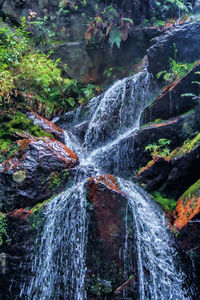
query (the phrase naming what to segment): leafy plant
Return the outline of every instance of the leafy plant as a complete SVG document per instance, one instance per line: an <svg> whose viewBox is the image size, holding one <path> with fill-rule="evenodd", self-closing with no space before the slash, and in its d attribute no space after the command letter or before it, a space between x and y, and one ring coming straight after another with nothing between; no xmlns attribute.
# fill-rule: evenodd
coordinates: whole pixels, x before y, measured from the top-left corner
<svg viewBox="0 0 200 300"><path fill-rule="evenodd" d="M145 151L150 151L150 152L152 156L153 157L158 155L162 156L166 157L165 156L169 155L170 149L166 146L169 145L170 145L171 141L166 139L159 139L157 145L156 143L150 144L145 147Z"/></svg>
<svg viewBox="0 0 200 300"><path fill-rule="evenodd" d="M159 204L165 209L163 210L172 211L170 212L174 211L174 210L176 206L176 201L173 199L166 198L162 196L160 192L156 191L157 192L152 193L152 196L158 204Z"/></svg>
<svg viewBox="0 0 200 300"><path fill-rule="evenodd" d="M183 14L186 14L192 11L192 3L186 0L162 0L160 1L156 0L155 3L155 15L159 17L161 16L163 19L167 17L179 17Z"/></svg>
<svg viewBox="0 0 200 300"><path fill-rule="evenodd" d="M128 17L121 17L118 11L111 5L105 7L105 5L101 6L102 5L96 5L96 15L94 18L93 16L89 17L87 30L86 31L86 39L88 43L96 43L105 39L108 37L109 42L112 48L115 44L119 48L122 41L125 41L128 37L128 35L131 30L133 26L133 20ZM81 14L87 18L88 17L87 13Z"/></svg>
<svg viewBox="0 0 200 300"><path fill-rule="evenodd" d="M156 75L158 79L162 77L166 82L171 83L181 78L185 75L193 68L196 63L196 61L192 63L185 63L177 62L176 59L177 50L174 45L175 53L175 59L169 58L170 67L169 71L163 70L165 71L161 71Z"/></svg>

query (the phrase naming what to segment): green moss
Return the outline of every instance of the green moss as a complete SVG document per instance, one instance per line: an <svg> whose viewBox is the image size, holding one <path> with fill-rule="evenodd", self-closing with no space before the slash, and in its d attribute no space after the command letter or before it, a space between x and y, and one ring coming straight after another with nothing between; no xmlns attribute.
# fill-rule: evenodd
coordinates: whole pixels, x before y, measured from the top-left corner
<svg viewBox="0 0 200 300"><path fill-rule="evenodd" d="M49 188L53 191L52 192L56 191L58 189L62 186L64 182L67 178L68 175L69 177L69 173L67 169L59 173L55 171L51 173L47 183L48 187Z"/></svg>
<svg viewBox="0 0 200 300"><path fill-rule="evenodd" d="M44 216L43 211L44 209L48 204L54 196L51 197L51 198L40 203L38 203L30 209L29 207L25 208L30 210L31 213L27 221L30 225L33 233L37 234L38 232L42 232L43 225L44 223Z"/></svg>
<svg viewBox="0 0 200 300"><path fill-rule="evenodd" d="M31 136L38 137L43 137L47 136L49 137L53 137L52 135L46 132L40 128L36 125L33 124L33 121L28 119L24 114L19 111L18 111L12 115L8 115L4 116L1 120L0 127L0 163L4 160L9 158L13 153L19 149L19 145L14 141L19 138L17 138L18 134L23 134L24 132L30 134Z"/></svg>
<svg viewBox="0 0 200 300"><path fill-rule="evenodd" d="M198 146L200 145L200 133L199 133L192 139L188 139L184 142L182 146L177 148L170 152L170 153L167 158L170 159L186 154L190 152Z"/></svg>
<svg viewBox="0 0 200 300"><path fill-rule="evenodd" d="M4 241L7 242L9 241L9 237L7 231L7 224L5 215L0 212L0 246L2 246Z"/></svg>
<svg viewBox="0 0 200 300"><path fill-rule="evenodd" d="M93 284L90 289L92 294L99 296L101 296L109 293L112 292L112 288L111 283L110 281L97 279Z"/></svg>
<svg viewBox="0 0 200 300"><path fill-rule="evenodd" d="M182 199L186 199L186 198L188 199L195 195L200 195L200 179L197 181L191 186L187 189L181 197Z"/></svg>
<svg viewBox="0 0 200 300"><path fill-rule="evenodd" d="M157 203L160 204L163 209L169 211L173 211L175 209L176 205L176 201L173 199L163 197L160 192L156 191L157 192L152 193L152 196Z"/></svg>

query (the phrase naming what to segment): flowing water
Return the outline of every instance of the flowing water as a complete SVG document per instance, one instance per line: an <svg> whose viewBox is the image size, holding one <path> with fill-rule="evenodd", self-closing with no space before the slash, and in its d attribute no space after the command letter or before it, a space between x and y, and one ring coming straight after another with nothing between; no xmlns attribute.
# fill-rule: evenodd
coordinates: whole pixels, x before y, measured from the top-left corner
<svg viewBox="0 0 200 300"><path fill-rule="evenodd" d="M186 274L182 268L180 258L179 259L180 252L173 241L171 234L167 227L167 220L160 208L143 190L131 182L118 178L118 183L122 191L128 195L129 205L132 211L133 219L133 226L136 233L135 237L137 245L137 262L139 282L139 291L140 299L168 300L173 299L179 300L195 298L195 293L192 286L189 286L188 280Z"/></svg>
<svg viewBox="0 0 200 300"><path fill-rule="evenodd" d="M154 83L150 74L145 70L132 77L117 81L114 85L101 95L91 100L89 104L65 115L64 117L58 120L58 124L69 131L65 131L65 144L78 155L80 164L74 174L73 182L63 192L52 199L44 210L44 226L42 232L36 240L36 253L32 262L32 276L28 284L24 284L21 290L21 296L25 295L31 300L56 300L60 299L79 300L88 299L84 286L86 270L85 262L88 224L88 217L86 207L86 199L84 184L90 176L107 171L119 174L122 164L127 164L122 158L123 141L139 128L139 122L142 111L154 88ZM134 232L136 232L139 288L139 300L193 299L189 296L185 296L185 292L189 295L188 290L184 286L186 275L180 268L178 257L178 252L171 241L171 236L167 229L166 220L161 211L144 192L136 187L133 183L118 178L120 188L128 195L129 205L132 211ZM124 247L124 261L127 266L126 258L127 238ZM108 162L112 155L112 167ZM123 273L126 277L126 266Z"/></svg>

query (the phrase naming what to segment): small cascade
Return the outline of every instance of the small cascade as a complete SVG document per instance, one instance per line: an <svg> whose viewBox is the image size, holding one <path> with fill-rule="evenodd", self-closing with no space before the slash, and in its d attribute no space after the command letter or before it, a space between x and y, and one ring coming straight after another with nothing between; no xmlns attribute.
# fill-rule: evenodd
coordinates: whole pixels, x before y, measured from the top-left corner
<svg viewBox="0 0 200 300"><path fill-rule="evenodd" d="M27 299L39 300L55 299L69 299L80 300L85 298L84 293L85 263L85 247L87 239L87 223L86 204L84 188L84 182L76 184L64 191L53 199L49 203L44 211L44 226L42 230L42 234L38 236L35 243L36 251L32 265L32 277L29 283L22 288L20 297L27 296Z"/></svg>
<svg viewBox="0 0 200 300"><path fill-rule="evenodd" d="M128 131L134 130L138 128L141 113L146 103L152 89L153 83L150 73L146 70L138 73L132 77L127 78L118 81L109 89L105 93L94 113L87 129L84 140L84 144L87 150L97 148L106 143L111 143Z"/></svg>
<svg viewBox="0 0 200 300"><path fill-rule="evenodd" d="M159 206L141 189L132 182L123 180L118 178L118 182L121 189L123 191L128 195L129 205L132 211L133 219L133 228L135 232L135 237L137 245L137 257L139 284L139 290L140 300L148 299L157 300L175 299L180 300L193 299L193 291L191 285L189 290L188 277L182 268L182 265L179 257L180 253L175 244L167 225L167 220ZM188 268L187 272L191 274L192 272L192 268Z"/></svg>

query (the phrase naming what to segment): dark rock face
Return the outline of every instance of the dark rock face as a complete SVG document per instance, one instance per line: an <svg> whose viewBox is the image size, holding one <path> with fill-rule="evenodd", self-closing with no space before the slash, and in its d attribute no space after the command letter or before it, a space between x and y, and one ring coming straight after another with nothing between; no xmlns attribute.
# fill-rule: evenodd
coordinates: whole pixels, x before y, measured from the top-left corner
<svg viewBox="0 0 200 300"><path fill-rule="evenodd" d="M127 199L125 194L118 188L116 180L112 175L103 175L92 178L86 183L87 195L90 205L90 217L88 237L87 264L88 271L86 279L88 288L89 298L94 299L104 299L103 296L108 295L112 295L115 289L122 285L129 277L135 271L136 265L133 264L133 245L130 244L130 237L127 245L127 249L125 249L125 241L127 232L127 228L130 224L125 221L128 217L127 210ZM127 258L129 266L128 271L124 272L124 265ZM132 295L136 292L130 290Z"/></svg>
<svg viewBox="0 0 200 300"><path fill-rule="evenodd" d="M64 133L63 129L62 129L53 123L44 118L33 112L27 112L26 114L29 119L33 121L33 123L45 131L53 135L55 139L56 139L62 142L63 144L64 140Z"/></svg>
<svg viewBox="0 0 200 300"><path fill-rule="evenodd" d="M177 236L176 241L180 247L186 254L192 258L195 263L197 270L197 274L199 274L200 268L200 214L198 214L180 230ZM198 280L200 280L199 277Z"/></svg>
<svg viewBox="0 0 200 300"><path fill-rule="evenodd" d="M33 139L25 139L18 142L20 146L20 150L15 153L9 160L3 162L0 166L0 188L1 210L5 210L10 211L16 208L25 207L47 199L60 190L67 181L68 179L68 170L78 163L78 158L74 153L63 144L55 140L48 138L37 138Z"/></svg>
<svg viewBox="0 0 200 300"><path fill-rule="evenodd" d="M168 161L160 158L156 160L153 164L146 168L140 173L136 177L137 181L146 185L146 191L152 191L159 188L162 192L168 196L175 198L179 196L188 188L199 178L200 158L200 145L198 147L194 149L189 153L172 159ZM160 167L162 163L162 168Z"/></svg>
<svg viewBox="0 0 200 300"><path fill-rule="evenodd" d="M9 300L20 299L20 284L18 283L24 282L24 278L30 276L30 261L27 261L26 257L29 257L33 247L34 243L34 237L30 224L27 220L29 212L22 209L16 211L11 213L7 216L9 241L9 242L2 245L0 256L0 274L1 278L0 283L0 299L5 300ZM26 255L29 254L29 256Z"/></svg>
<svg viewBox="0 0 200 300"><path fill-rule="evenodd" d="M151 163L142 173L135 176L135 180L139 182L142 182L143 185L145 185L148 191L156 190L158 188L163 184L164 184L167 178L171 168L171 166L168 160L164 159L163 157L157 156Z"/></svg>
<svg viewBox="0 0 200 300"><path fill-rule="evenodd" d="M192 62L200 58L200 42L199 38L200 32L200 21L195 21L197 22L186 23L182 25L175 27L172 31L172 29L167 30L164 35L162 35L152 40L152 46L147 50L147 54L149 62L149 71L155 75L160 71L168 69L169 65L169 57L174 58L174 43L178 51L177 55L177 59L180 61Z"/></svg>
<svg viewBox="0 0 200 300"><path fill-rule="evenodd" d="M192 93L198 95L199 91L198 90L199 88L197 84L193 84L193 81L198 81L198 77L195 73L200 71L200 61L188 74L178 81L168 86L156 100L149 106L144 110L142 120L143 124L151 122L159 118L165 120L174 116L179 115L184 113L192 108L197 105L197 101L191 97L181 97L182 94L187 93Z"/></svg>

